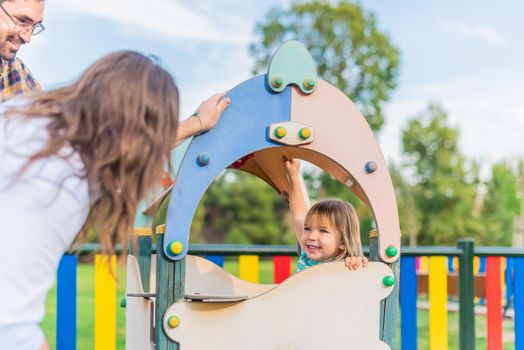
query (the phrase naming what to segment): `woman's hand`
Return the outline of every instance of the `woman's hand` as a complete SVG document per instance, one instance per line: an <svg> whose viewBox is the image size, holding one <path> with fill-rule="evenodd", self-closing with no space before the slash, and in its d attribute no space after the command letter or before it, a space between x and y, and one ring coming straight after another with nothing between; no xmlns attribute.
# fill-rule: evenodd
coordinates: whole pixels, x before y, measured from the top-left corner
<svg viewBox="0 0 524 350"><path fill-rule="evenodd" d="M226 108L230 105L231 101L229 98L224 98L224 93L217 93L212 96L207 100L201 103L197 109L194 115L200 120L201 124L201 132L204 132L214 127L217 123L220 117Z"/></svg>
<svg viewBox="0 0 524 350"><path fill-rule="evenodd" d="M369 260L365 257L357 256L353 256L351 257L346 257L344 262L346 267L350 270L355 270L361 267L366 267Z"/></svg>
<svg viewBox="0 0 524 350"><path fill-rule="evenodd" d="M231 101L229 98L224 98L224 93L220 94L215 94L207 100L201 103L196 112L190 117L184 120L180 121L178 128L174 146L175 147L181 143L189 137L199 135L215 126L225 109L230 105Z"/></svg>

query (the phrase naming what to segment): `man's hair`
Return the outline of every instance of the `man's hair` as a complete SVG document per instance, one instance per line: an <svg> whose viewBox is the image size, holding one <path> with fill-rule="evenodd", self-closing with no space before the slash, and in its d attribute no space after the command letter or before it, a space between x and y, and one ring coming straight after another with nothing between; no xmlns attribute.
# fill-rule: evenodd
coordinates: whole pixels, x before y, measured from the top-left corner
<svg viewBox="0 0 524 350"><path fill-rule="evenodd" d="M138 204L158 182L164 170L164 161L169 161L171 149L176 140L179 106L179 93L171 75L150 58L136 52L122 51L105 56L89 67L76 82L62 88L34 95L27 105L13 108L6 113L11 117L44 118L49 120L48 126L49 140L42 150L32 156L20 172L25 171L29 165L37 160L52 157L67 158L70 154L63 155L59 151L68 145L82 158L84 168L79 177L88 181L90 189L90 210L82 233L94 232L99 235L104 253L111 254L117 242L126 248L128 235L132 230Z"/></svg>

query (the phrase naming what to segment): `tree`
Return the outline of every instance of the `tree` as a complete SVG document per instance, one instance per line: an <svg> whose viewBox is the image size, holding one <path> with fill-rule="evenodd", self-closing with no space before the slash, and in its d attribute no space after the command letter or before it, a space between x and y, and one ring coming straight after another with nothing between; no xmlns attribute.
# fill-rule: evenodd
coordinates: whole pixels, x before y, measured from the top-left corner
<svg viewBox="0 0 524 350"><path fill-rule="evenodd" d="M225 175L218 178L211 186L203 197L200 206L204 208L204 223L201 234L206 242L215 243L221 242L243 244L291 244L294 240L294 235L290 229L287 206L272 188L263 181L252 175L239 171L226 171Z"/></svg>
<svg viewBox="0 0 524 350"><path fill-rule="evenodd" d="M426 244L454 244L457 237L473 236L481 232L481 225L474 216L474 208L476 204L478 182L478 170L474 162L468 165L458 146L459 130L448 126L448 119L446 111L439 104L430 104L427 109L410 121L402 134L403 149L407 157L406 164L413 175L411 182L415 185L414 194L420 225L417 234L419 243Z"/></svg>
<svg viewBox="0 0 524 350"><path fill-rule="evenodd" d="M390 166L390 172L396 195L399 214L401 232L402 232L402 244L408 244L415 247L418 243L418 239L417 234L420 229L419 225L420 221L418 209L416 211L415 194L415 186L407 181L404 177L400 168L394 164Z"/></svg>
<svg viewBox="0 0 524 350"><path fill-rule="evenodd" d="M379 131L384 123L383 106L396 86L399 67L399 51L392 44L388 36L377 28L377 20L373 13L364 11L360 5L342 1L337 4L317 0L309 2L292 2L289 9L273 8L267 15L266 19L256 25L255 33L258 37L250 47L250 53L256 60L253 71L254 74L265 70L272 55L283 42L292 39L298 40L307 47L316 63L319 75L336 86L356 103L374 130Z"/></svg>
<svg viewBox="0 0 524 350"><path fill-rule="evenodd" d="M514 229L514 223L520 212L520 200L518 196L518 181L517 176L509 163L505 162L500 162L492 166L492 175L490 180L486 184L486 193L484 197L482 212L483 228L480 237L483 245L502 245L509 246L512 244L512 240Z"/></svg>

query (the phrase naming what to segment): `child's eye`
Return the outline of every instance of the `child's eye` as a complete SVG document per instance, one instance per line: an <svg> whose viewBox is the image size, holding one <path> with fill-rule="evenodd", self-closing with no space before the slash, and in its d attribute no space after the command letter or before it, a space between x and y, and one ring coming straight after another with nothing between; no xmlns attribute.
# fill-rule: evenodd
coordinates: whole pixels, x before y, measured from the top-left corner
<svg viewBox="0 0 524 350"><path fill-rule="evenodd" d="M303 230L307 232L311 231L312 230L308 227L304 227Z"/></svg>
<svg viewBox="0 0 524 350"><path fill-rule="evenodd" d="M329 233L329 231L325 229L321 229L320 232L323 233Z"/></svg>

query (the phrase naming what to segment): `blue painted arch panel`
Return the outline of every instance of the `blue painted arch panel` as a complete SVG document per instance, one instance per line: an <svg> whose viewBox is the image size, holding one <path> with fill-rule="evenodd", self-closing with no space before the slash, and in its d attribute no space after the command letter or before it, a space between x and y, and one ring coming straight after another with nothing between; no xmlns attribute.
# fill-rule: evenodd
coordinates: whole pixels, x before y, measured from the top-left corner
<svg viewBox="0 0 524 350"><path fill-rule="evenodd" d="M175 182L167 214L164 247L166 254L174 260L178 260L184 257L188 252L189 233L193 217L201 198L214 179L218 175L232 163L242 157L253 152L270 147L281 146L267 138L267 130L270 124L289 121L291 117L291 87L286 88L283 92L276 94L270 90L266 84L266 75L260 75L248 80L231 90L227 95L231 99L232 103L224 113L217 125L206 133L193 139L181 163ZM183 245L183 251L176 256L171 256L167 249L169 242L180 241ZM208 164L204 166L198 165L197 158L202 153L208 154L210 160Z"/></svg>

